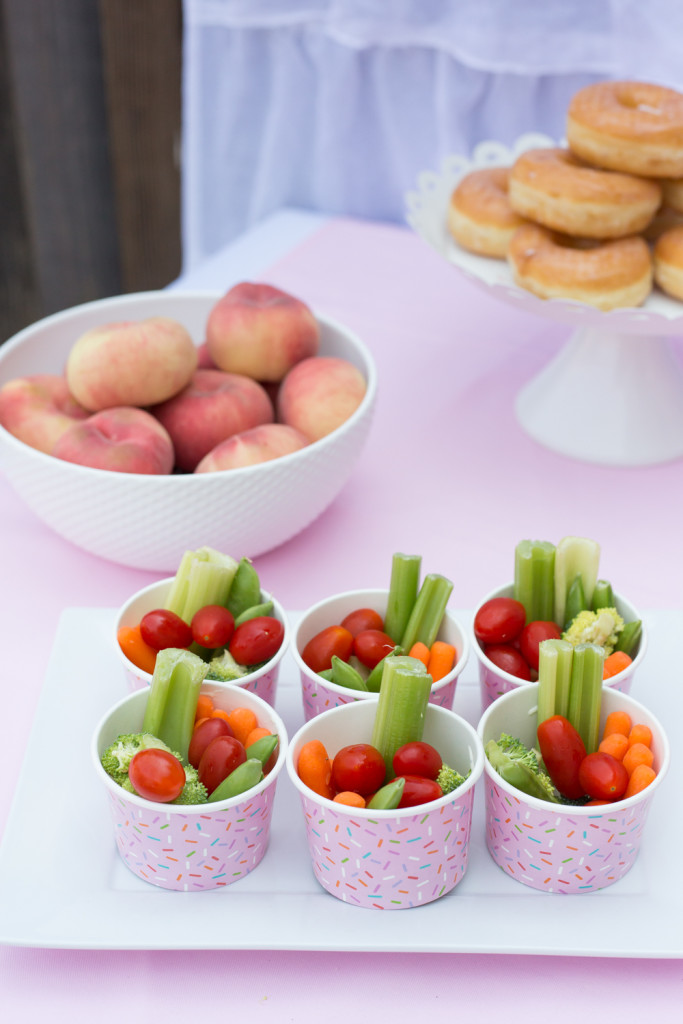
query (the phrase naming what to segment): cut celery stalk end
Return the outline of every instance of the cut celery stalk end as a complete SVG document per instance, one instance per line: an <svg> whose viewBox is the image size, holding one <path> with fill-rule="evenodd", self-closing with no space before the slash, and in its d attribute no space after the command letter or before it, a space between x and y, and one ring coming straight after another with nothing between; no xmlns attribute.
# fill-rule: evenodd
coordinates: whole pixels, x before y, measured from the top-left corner
<svg viewBox="0 0 683 1024"><path fill-rule="evenodd" d="M564 627L566 616L566 606L568 590L577 575L580 575L585 597L586 607L591 607L593 593L598 576L600 553L600 545L591 539L569 536L562 539L556 546L555 559L555 621L560 628Z"/></svg>
<svg viewBox="0 0 683 1024"><path fill-rule="evenodd" d="M429 649L436 639L453 587L453 582L444 576L432 573L425 576L400 643L404 650L409 651L416 642L423 642Z"/></svg>
<svg viewBox="0 0 683 1024"><path fill-rule="evenodd" d="M396 643L400 643L416 600L418 592L421 564L421 555L408 555L398 552L393 555L390 583L384 626L385 633Z"/></svg>
<svg viewBox="0 0 683 1024"><path fill-rule="evenodd" d="M514 579L513 597L524 605L526 612L526 622L535 621L552 621L554 616L554 579L555 545L550 542L534 540L521 540L515 548Z"/></svg>
<svg viewBox="0 0 683 1024"><path fill-rule="evenodd" d="M144 715L142 731L151 733L166 744L186 762L195 719L197 702L203 681L208 671L209 665L196 655L185 649L168 648L158 652Z"/></svg>
<svg viewBox="0 0 683 1024"><path fill-rule="evenodd" d="M188 551L184 554L171 586L165 605L166 609L175 612L189 624L197 611L202 607L209 604L226 605L231 586L238 569L238 562L230 556L224 555L212 548L206 546L193 551Z"/></svg>
<svg viewBox="0 0 683 1024"><path fill-rule="evenodd" d="M432 679L422 662L415 658L400 655L386 659L384 667L373 727L371 743L382 754L387 770L387 778L393 777L392 763L395 752L406 743L422 740L426 712L432 685Z"/></svg>
<svg viewBox="0 0 683 1024"><path fill-rule="evenodd" d="M567 716L574 647L567 641L553 638L541 642L539 650L538 704L537 717L538 724L555 715Z"/></svg>
<svg viewBox="0 0 683 1024"><path fill-rule="evenodd" d="M604 648L595 644L577 644L573 649L572 668L567 717L582 738L587 754L597 750L599 739L599 729L603 676Z"/></svg>

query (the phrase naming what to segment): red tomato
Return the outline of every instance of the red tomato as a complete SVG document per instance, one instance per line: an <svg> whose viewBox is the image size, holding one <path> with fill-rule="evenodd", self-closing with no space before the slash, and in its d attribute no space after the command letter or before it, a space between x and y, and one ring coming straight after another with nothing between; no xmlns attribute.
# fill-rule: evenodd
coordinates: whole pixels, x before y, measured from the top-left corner
<svg viewBox="0 0 683 1024"><path fill-rule="evenodd" d="M387 634L380 630L370 629L359 632L355 637L353 644L353 652L362 664L371 670L388 654L396 647L395 643Z"/></svg>
<svg viewBox="0 0 683 1024"><path fill-rule="evenodd" d="M622 798L628 785L629 779L628 773L624 765L610 754L598 751L587 755L581 763L578 775L584 793L596 800L615 801Z"/></svg>
<svg viewBox="0 0 683 1024"><path fill-rule="evenodd" d="M404 745L397 750L393 758L392 765L394 773L398 776L418 776L435 780L441 769L443 762L440 754L434 747L424 741L414 741Z"/></svg>
<svg viewBox="0 0 683 1024"><path fill-rule="evenodd" d="M561 639L561 631L555 622L551 621L535 620L527 624L523 629L519 638L519 647L522 654L531 668L537 671L539 664L539 644L548 639Z"/></svg>
<svg viewBox="0 0 683 1024"><path fill-rule="evenodd" d="M587 793L580 779L580 767L586 756L584 743L574 726L562 715L554 715L542 722L537 728L537 737L542 758L552 781L561 794L569 799L578 799Z"/></svg>
<svg viewBox="0 0 683 1024"><path fill-rule="evenodd" d="M348 630L354 637L359 633L365 630L384 630L384 623L382 617L376 610L369 608L361 608L353 611L346 616L341 622L341 626Z"/></svg>
<svg viewBox="0 0 683 1024"><path fill-rule="evenodd" d="M206 605L197 611L191 622L191 626L193 638L196 643L207 648L214 648L225 647L230 641L234 633L235 627L234 617L226 607L219 605Z"/></svg>
<svg viewBox="0 0 683 1024"><path fill-rule="evenodd" d="M483 648L484 654L500 669L526 681L531 681L531 671L528 664L520 652L510 644L491 644Z"/></svg>
<svg viewBox="0 0 683 1024"><path fill-rule="evenodd" d="M335 655L347 663L353 651L354 637L348 629L338 625L334 625L325 628L308 641L301 653L302 661L314 672L319 672L331 668L331 656Z"/></svg>
<svg viewBox="0 0 683 1024"><path fill-rule="evenodd" d="M210 742L218 736L234 736L232 728L224 718L218 716L209 718L199 724L194 730L190 741L188 753L188 761L193 767L198 768L203 753Z"/></svg>
<svg viewBox="0 0 683 1024"><path fill-rule="evenodd" d="M401 799L398 808L413 806L439 799L443 794L440 786L433 780L419 776L413 775L404 775L405 785Z"/></svg>
<svg viewBox="0 0 683 1024"><path fill-rule="evenodd" d="M229 652L239 664L248 666L257 664L267 661L275 655L281 646L284 636L284 625L277 619L270 616L259 616L244 622L236 628L229 645Z"/></svg>
<svg viewBox="0 0 683 1024"><path fill-rule="evenodd" d="M378 750L370 744L360 743L344 747L334 757L332 764L332 785L337 792L352 791L364 796L373 793L384 784L386 769L384 759Z"/></svg>
<svg viewBox="0 0 683 1024"><path fill-rule="evenodd" d="M475 635L481 644L496 644L507 643L518 637L524 626L526 619L525 607L519 602L511 598L497 597L485 602L476 613L474 621L474 629Z"/></svg>
<svg viewBox="0 0 683 1024"><path fill-rule="evenodd" d="M138 794L146 799L157 802L170 802L177 798L185 785L186 777L182 763L170 751L154 748L147 748L137 752L130 761L128 772L130 781Z"/></svg>
<svg viewBox="0 0 683 1024"><path fill-rule="evenodd" d="M145 614L140 623L140 630L143 640L157 651L167 648L187 648L192 642L192 631L189 625L179 616L173 612L165 609L156 609Z"/></svg>
<svg viewBox="0 0 683 1024"><path fill-rule="evenodd" d="M206 747L201 757L198 768L199 781L204 784L209 794L240 764L246 761L246 752L244 746L234 736L222 735L213 739Z"/></svg>

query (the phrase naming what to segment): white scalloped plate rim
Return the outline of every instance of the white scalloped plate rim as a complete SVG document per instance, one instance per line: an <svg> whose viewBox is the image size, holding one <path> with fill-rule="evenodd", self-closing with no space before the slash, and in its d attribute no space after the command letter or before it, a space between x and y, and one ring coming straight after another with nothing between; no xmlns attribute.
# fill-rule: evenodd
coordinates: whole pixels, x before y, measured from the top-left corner
<svg viewBox="0 0 683 1024"><path fill-rule="evenodd" d="M416 189L407 192L405 196L407 223L420 237L473 282L487 289L496 297L539 315L572 323L578 326L602 327L614 331L648 334L683 332L683 305L655 290L642 307L603 312L578 301L561 299L542 300L514 284L511 272L504 261L477 256L459 247L451 237L447 227L447 211L453 189L465 174L472 170L496 166L509 166L523 152L532 148L545 148L564 144L540 133L524 133L510 147L494 140L483 141L474 148L471 158L458 154L447 155L443 160L438 171L426 170L418 175Z"/></svg>

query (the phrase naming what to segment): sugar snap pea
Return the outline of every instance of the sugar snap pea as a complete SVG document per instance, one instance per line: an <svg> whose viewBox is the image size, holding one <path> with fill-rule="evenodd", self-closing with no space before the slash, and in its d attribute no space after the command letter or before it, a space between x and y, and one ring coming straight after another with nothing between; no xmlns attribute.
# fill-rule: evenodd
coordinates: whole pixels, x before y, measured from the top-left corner
<svg viewBox="0 0 683 1024"><path fill-rule="evenodd" d="M247 791L257 785L263 777L263 765L260 759L252 758L243 762L232 771L213 791L208 798L209 803L229 799Z"/></svg>
<svg viewBox="0 0 683 1024"><path fill-rule="evenodd" d="M260 580L257 572L249 558L241 558L228 595L227 606L236 619L246 610L261 602Z"/></svg>

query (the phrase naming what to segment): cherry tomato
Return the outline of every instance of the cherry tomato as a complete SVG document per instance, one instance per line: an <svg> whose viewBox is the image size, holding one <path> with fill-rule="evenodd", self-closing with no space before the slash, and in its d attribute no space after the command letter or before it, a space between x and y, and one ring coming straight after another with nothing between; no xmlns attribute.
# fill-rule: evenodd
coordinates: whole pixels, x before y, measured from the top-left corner
<svg viewBox="0 0 683 1024"><path fill-rule="evenodd" d="M193 767L198 768L203 753L210 742L218 736L234 736L233 730L230 725L224 718L218 716L205 719L194 730L190 741L188 753L188 761Z"/></svg>
<svg viewBox="0 0 683 1024"><path fill-rule="evenodd" d="M371 670L388 654L396 647L395 643L387 634L380 630L370 629L359 632L355 637L353 644L353 652L361 663Z"/></svg>
<svg viewBox="0 0 683 1024"><path fill-rule="evenodd" d="M439 799L443 794L440 786L433 780L424 777L413 775L404 775L405 784L402 796L398 808L413 806Z"/></svg>
<svg viewBox="0 0 683 1024"><path fill-rule="evenodd" d="M284 636L284 625L277 619L270 616L259 616L244 622L236 628L229 645L229 652L239 664L248 666L257 664L267 661L275 655L281 646Z"/></svg>
<svg viewBox="0 0 683 1024"><path fill-rule="evenodd" d="M333 654L347 662L352 654L354 638L349 630L339 625L334 625L325 628L308 641L301 653L302 661L314 672L319 672L330 668Z"/></svg>
<svg viewBox="0 0 683 1024"><path fill-rule="evenodd" d="M587 755L581 763L578 775L584 793L596 800L615 801L622 798L628 785L629 779L627 770L622 763L608 753L598 751Z"/></svg>
<svg viewBox="0 0 683 1024"><path fill-rule="evenodd" d="M154 748L147 748L137 752L130 761L128 772L130 781L138 794L146 799L157 802L169 802L177 798L185 785L186 777L182 763L170 751Z"/></svg>
<svg viewBox="0 0 683 1024"><path fill-rule="evenodd" d="M354 637L359 633L363 631L372 629L377 630L384 630L384 623L382 617L376 610L369 608L359 608L348 614L341 622L341 626L348 630Z"/></svg>
<svg viewBox="0 0 683 1024"><path fill-rule="evenodd" d="M339 792L350 790L364 796L373 793L384 784L386 769L383 757L375 747L366 743L357 743L342 748L333 758L331 781L335 790Z"/></svg>
<svg viewBox="0 0 683 1024"><path fill-rule="evenodd" d="M143 640L157 651L168 648L187 648L192 642L192 631L189 625L179 616L174 612L164 609L155 609L145 614L140 623L140 629Z"/></svg>
<svg viewBox="0 0 683 1024"><path fill-rule="evenodd" d="M233 736L219 735L207 745L202 755L197 769L199 780L206 788L209 794L240 764L246 761L246 752L244 746Z"/></svg>
<svg viewBox="0 0 683 1024"><path fill-rule="evenodd" d="M481 644L495 644L508 643L520 635L526 620L526 614L524 606L519 602L511 598L501 597L496 597L484 603L476 613L474 621L474 629L475 635Z"/></svg>
<svg viewBox="0 0 683 1024"><path fill-rule="evenodd" d="M393 758L392 765L394 773L398 776L418 776L435 780L441 769L443 762L440 754L434 747L424 741L413 741L404 745L397 750Z"/></svg>
<svg viewBox="0 0 683 1024"><path fill-rule="evenodd" d="M508 644L491 644L483 648L484 654L500 669L526 681L531 681L531 669L519 650Z"/></svg>
<svg viewBox="0 0 683 1024"><path fill-rule="evenodd" d="M562 715L554 715L540 723L537 729L537 737L542 758L552 781L561 794L569 799L578 799L587 793L580 779L580 767L586 756L584 743L574 726Z"/></svg>
<svg viewBox="0 0 683 1024"><path fill-rule="evenodd" d="M535 620L527 624L523 629L519 638L519 647L522 654L531 668L537 671L539 664L539 644L548 639L561 639L561 631L555 622L551 621Z"/></svg>
<svg viewBox="0 0 683 1024"><path fill-rule="evenodd" d="M205 606L199 609L192 619L191 624L193 638L196 643L207 648L214 648L225 647L230 642L235 630L235 624L233 615L226 607L214 604Z"/></svg>

